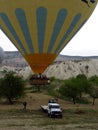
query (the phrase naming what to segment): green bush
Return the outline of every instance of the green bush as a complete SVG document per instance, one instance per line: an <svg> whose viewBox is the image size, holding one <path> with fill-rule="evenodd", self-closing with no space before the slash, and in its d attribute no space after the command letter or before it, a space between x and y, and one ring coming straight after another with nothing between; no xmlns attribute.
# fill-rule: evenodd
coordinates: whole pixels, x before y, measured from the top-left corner
<svg viewBox="0 0 98 130"><path fill-rule="evenodd" d="M6 72L4 78L1 78L0 81L0 96L7 99L11 105L13 103L13 99L17 99L21 97L22 96L24 96L25 92L25 80L24 82L23 77L18 76L15 72L9 71L10 72Z"/></svg>

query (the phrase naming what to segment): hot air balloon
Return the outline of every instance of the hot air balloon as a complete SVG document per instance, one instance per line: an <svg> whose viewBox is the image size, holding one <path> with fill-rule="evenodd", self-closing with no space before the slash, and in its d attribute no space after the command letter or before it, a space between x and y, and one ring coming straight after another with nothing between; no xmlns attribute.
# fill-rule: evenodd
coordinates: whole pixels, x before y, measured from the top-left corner
<svg viewBox="0 0 98 130"><path fill-rule="evenodd" d="M2 30L8 37L21 53L26 60L29 64L31 68L35 73L40 74L38 73L43 73L44 71L54 60L65 46L79 30L84 24L90 16L92 13L97 4L98 0L46 0L0 0L0 27Z"/></svg>

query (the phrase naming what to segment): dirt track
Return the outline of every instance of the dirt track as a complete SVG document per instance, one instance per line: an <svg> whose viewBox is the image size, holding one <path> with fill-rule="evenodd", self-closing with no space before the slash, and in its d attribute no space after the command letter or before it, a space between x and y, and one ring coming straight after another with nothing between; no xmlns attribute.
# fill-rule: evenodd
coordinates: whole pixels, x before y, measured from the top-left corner
<svg viewBox="0 0 98 130"><path fill-rule="evenodd" d="M98 101L97 99L96 104L97 105L93 106L91 104L87 105L74 105L71 103L66 101L66 102L62 100L58 100L61 105L63 109L63 117L62 119L52 118L48 118L47 114L42 112L40 108L40 105L48 103L47 102L47 100L52 97L50 97L46 95L40 93L38 94L33 94L29 95L24 99L28 101L28 103L27 110L25 111L23 110L22 99L21 101L14 104L15 105L2 104L1 102L0 107L0 130L98 130ZM76 114L75 112L77 111L81 111L83 113Z"/></svg>
<svg viewBox="0 0 98 130"><path fill-rule="evenodd" d="M63 119L51 119L47 117L43 114L42 116L41 113L37 114L36 115L31 112L25 112L27 113L22 112L22 114L19 110L19 112L13 112L15 111L9 112L5 111L5 113L3 116L1 113L0 118L0 130L20 130L18 129L25 130L98 130L98 117L92 119L93 121L93 122L89 119L88 121L88 117L86 120L86 116L89 116L87 115L83 115L77 116L72 118L69 114L69 118L67 112L67 116L62 118Z"/></svg>

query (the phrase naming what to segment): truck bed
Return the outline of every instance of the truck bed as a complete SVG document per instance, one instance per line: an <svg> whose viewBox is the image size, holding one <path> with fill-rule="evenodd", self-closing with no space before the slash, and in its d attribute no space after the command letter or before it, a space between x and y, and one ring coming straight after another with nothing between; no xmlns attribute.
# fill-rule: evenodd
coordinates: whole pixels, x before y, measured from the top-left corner
<svg viewBox="0 0 98 130"><path fill-rule="evenodd" d="M41 105L41 109L46 112L47 112L47 110L48 106L46 105Z"/></svg>

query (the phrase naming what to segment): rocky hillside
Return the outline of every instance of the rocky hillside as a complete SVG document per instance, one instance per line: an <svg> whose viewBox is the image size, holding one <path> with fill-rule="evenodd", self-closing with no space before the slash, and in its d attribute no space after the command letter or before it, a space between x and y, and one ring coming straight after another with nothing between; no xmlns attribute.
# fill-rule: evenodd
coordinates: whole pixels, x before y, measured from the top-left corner
<svg viewBox="0 0 98 130"><path fill-rule="evenodd" d="M59 79L68 79L68 78L77 76L79 74L84 74L88 77L90 77L94 75L97 75L98 77L98 57L79 57L67 56L59 55L52 65L49 66L44 73L45 74L49 77L55 77ZM11 70L15 71L20 75L24 76L24 78L26 78L31 74L33 73L27 63L24 59L19 52L7 52L5 53L5 57L4 59L1 67L0 68L0 75L2 76L4 70Z"/></svg>
<svg viewBox="0 0 98 130"><path fill-rule="evenodd" d="M57 63L49 66L49 68L45 71L47 72L45 72L48 77L53 77L53 76L60 79L67 79L73 77L75 77L79 74L84 74L88 77L90 77L96 75L98 76L98 60L93 59L91 60L75 61L68 60L67 62L67 60L63 62Z"/></svg>

